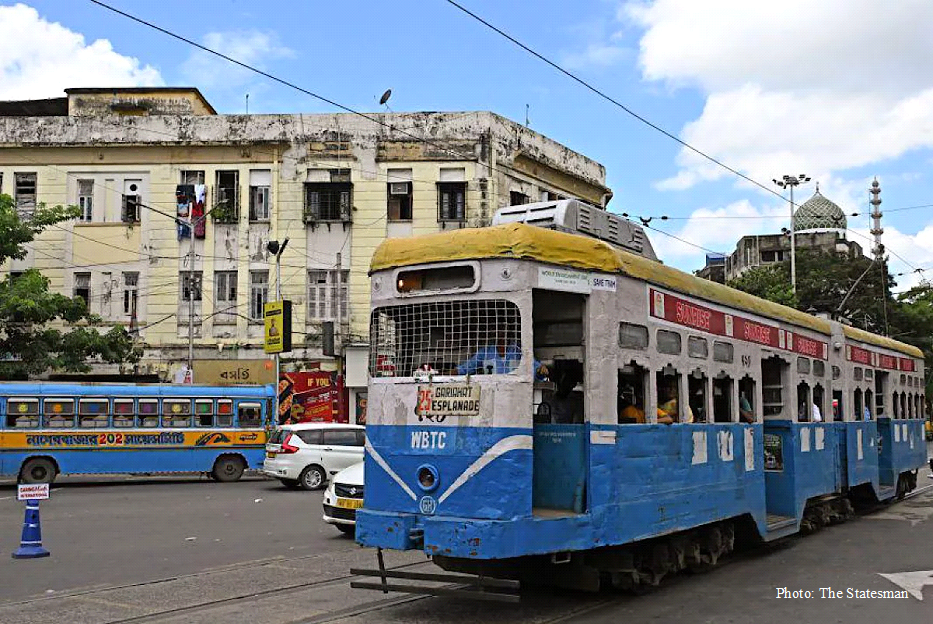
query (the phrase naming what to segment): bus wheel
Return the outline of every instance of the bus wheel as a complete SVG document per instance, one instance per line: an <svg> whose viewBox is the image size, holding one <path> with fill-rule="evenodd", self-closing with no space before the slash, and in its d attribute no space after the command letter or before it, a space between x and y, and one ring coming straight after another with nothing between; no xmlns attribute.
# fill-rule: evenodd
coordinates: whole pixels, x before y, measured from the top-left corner
<svg viewBox="0 0 933 624"><path fill-rule="evenodd" d="M299 484L302 489L309 490L313 490L320 489L324 484L326 477L322 468L312 465L305 468L301 473L299 477Z"/></svg>
<svg viewBox="0 0 933 624"><path fill-rule="evenodd" d="M211 474L216 481L223 482L233 482L239 480L243 474L244 470L244 466L242 461L239 457L230 455L225 455L220 457L216 460Z"/></svg>
<svg viewBox="0 0 933 624"><path fill-rule="evenodd" d="M52 483L56 476L56 469L54 464L51 460L44 458L33 458L24 463L20 473L20 481L27 484L38 483Z"/></svg>

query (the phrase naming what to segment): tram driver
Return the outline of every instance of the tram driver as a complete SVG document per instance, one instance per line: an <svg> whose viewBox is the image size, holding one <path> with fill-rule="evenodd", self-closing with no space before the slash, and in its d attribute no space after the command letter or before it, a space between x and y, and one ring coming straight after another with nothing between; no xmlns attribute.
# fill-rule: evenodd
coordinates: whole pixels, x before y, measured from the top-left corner
<svg viewBox="0 0 933 624"><path fill-rule="evenodd" d="M496 328L488 343L480 348L468 359L462 362L448 374L464 375L481 374L503 374L511 372L517 368L521 358L521 349L515 341L508 339L506 330L500 326ZM533 363L536 382L548 379L548 366L534 358Z"/></svg>

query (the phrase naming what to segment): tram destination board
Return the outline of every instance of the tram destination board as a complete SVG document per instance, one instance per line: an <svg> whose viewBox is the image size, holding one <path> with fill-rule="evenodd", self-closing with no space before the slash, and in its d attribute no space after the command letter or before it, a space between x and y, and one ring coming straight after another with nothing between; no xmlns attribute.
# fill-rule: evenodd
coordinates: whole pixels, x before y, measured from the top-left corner
<svg viewBox="0 0 933 624"><path fill-rule="evenodd" d="M448 417L459 416L475 416L479 414L481 390L480 386L476 384L456 383L444 384L419 385L416 411L419 420L442 422Z"/></svg>
<svg viewBox="0 0 933 624"><path fill-rule="evenodd" d="M231 360L216 359L209 360L196 360L193 364L196 379L201 383L212 385L261 385L275 383L275 367L272 359Z"/></svg>

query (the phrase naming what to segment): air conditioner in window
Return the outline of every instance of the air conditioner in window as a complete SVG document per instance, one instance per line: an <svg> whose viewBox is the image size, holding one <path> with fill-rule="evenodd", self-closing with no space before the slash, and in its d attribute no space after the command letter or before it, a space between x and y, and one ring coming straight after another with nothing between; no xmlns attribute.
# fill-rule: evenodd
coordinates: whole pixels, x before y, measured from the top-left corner
<svg viewBox="0 0 933 624"><path fill-rule="evenodd" d="M390 183L390 195L406 195L410 192L408 191L409 186L407 182L403 182L401 183Z"/></svg>

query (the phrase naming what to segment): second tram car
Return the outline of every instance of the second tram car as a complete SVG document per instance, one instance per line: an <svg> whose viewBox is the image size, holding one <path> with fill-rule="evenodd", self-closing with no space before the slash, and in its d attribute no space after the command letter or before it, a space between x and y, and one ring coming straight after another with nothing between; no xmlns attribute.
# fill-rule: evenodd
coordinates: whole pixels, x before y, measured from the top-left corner
<svg viewBox="0 0 933 624"><path fill-rule="evenodd" d="M592 590L607 582L627 588L656 583L666 574L688 567L708 567L731 550L738 530L770 541L846 518L855 495L884 502L915 488L917 468L925 464L923 353L912 346L788 308L670 268L654 260L648 240L619 235L619 227L638 228L626 222L607 224L622 244L611 245L597 237L516 223L384 241L372 260L371 354L364 510L358 512L356 540L369 547L422 550L444 569L490 576L543 579ZM498 219L520 221L535 212L568 213L566 203L519 207L526 214Z"/></svg>

